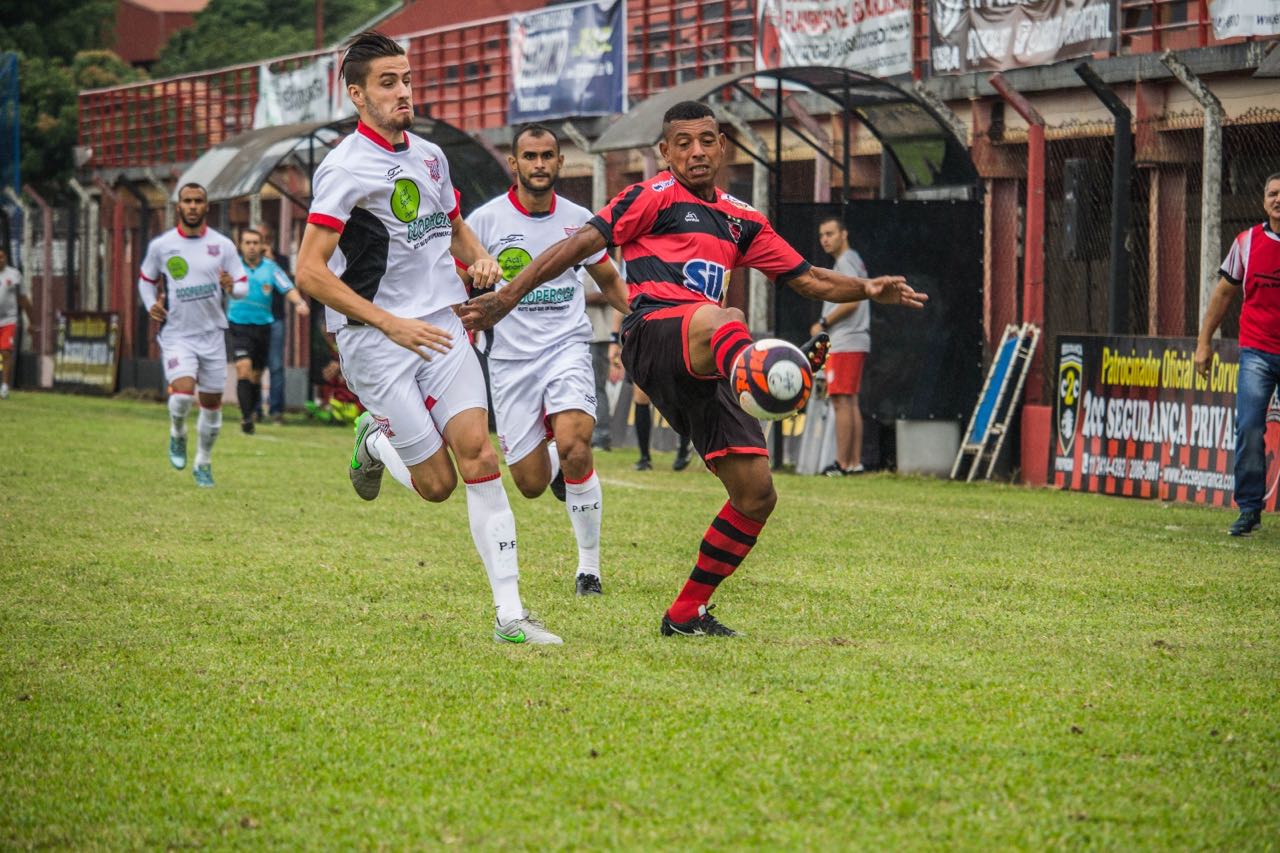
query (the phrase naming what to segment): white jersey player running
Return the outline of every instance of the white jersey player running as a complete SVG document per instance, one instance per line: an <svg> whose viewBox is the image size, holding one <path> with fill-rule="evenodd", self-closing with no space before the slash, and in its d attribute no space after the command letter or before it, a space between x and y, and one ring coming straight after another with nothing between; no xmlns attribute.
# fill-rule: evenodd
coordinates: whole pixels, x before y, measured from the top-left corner
<svg viewBox="0 0 1280 853"><path fill-rule="evenodd" d="M428 501L444 502L463 478L472 537L488 575L497 616L493 639L509 643L557 644L562 642L524 609L518 590L517 531L488 432L484 376L452 306L465 301L465 291L454 270L454 256L467 265L471 276L485 287L497 281L501 271L462 220L447 161L440 148L408 132L413 120L410 66L402 46L379 32L357 34L346 49L342 70L347 92L361 119L356 131L326 156L314 177L312 206L299 255L297 284L327 307L328 328L336 333L344 376L368 410L359 420L349 473L357 494L369 501L377 496L383 471Z"/></svg>
<svg viewBox="0 0 1280 853"><path fill-rule="evenodd" d="M514 480L524 496L536 499L550 484L557 498L564 500L579 549L575 586L577 595L601 594L599 546L602 514L602 491L595 472L591 444L597 406L590 346L592 331L586 312L581 268L575 267L528 293L503 321L493 328L489 354L490 378L499 440ZM474 211L466 220L485 249L497 259L504 277L498 288L510 281L536 256L582 227L591 217L591 212L555 194L554 188L563 160L555 133L540 124L528 124L516 130L508 163L518 181L510 190ZM583 265L609 301L626 312L626 288L606 251ZM554 440L549 453L545 423L549 423Z"/></svg>
<svg viewBox="0 0 1280 853"><path fill-rule="evenodd" d="M168 405L170 416L169 462L178 470L186 466L186 419L198 391L200 407L197 426L198 442L193 468L194 481L201 487L214 487L210 454L221 429L221 403L227 380L225 333L228 325L223 304L223 291L240 298L247 294L247 277L233 241L205 225L208 210L207 193L201 184L187 183L178 190L178 226L151 240L142 264L138 286L142 302L153 319L164 323L157 337L169 390Z"/></svg>

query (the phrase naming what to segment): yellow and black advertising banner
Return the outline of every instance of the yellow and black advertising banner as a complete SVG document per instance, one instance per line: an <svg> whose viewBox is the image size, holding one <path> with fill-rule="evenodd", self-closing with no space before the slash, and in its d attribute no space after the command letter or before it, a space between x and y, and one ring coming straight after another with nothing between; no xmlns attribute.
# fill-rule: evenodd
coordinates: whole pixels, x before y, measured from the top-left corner
<svg viewBox="0 0 1280 853"><path fill-rule="evenodd" d="M57 390L111 394L116 390L119 340L119 314L113 313L67 312L58 315L54 373L54 386Z"/></svg>
<svg viewBox="0 0 1280 853"><path fill-rule="evenodd" d="M1236 385L1239 368L1237 341L1215 340L1210 375L1202 379L1194 369L1195 339L1080 335L1057 337L1054 426L1050 440L1050 468L1053 484L1059 488L1225 507L1233 505ZM1277 486L1280 481L1280 410L1273 399L1267 418L1266 446L1267 462L1265 509L1277 511Z"/></svg>

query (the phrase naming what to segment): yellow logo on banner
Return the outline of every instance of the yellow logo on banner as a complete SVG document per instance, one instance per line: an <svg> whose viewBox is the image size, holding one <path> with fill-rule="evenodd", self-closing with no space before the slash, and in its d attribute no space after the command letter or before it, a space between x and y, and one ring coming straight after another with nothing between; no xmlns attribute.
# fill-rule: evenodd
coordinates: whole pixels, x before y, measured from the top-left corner
<svg viewBox="0 0 1280 853"><path fill-rule="evenodd" d="M1082 394L1083 362L1083 348L1078 344L1069 344L1063 343L1059 358L1059 368L1057 388L1057 426L1059 455L1067 455L1071 454L1079 418L1080 401Z"/></svg>

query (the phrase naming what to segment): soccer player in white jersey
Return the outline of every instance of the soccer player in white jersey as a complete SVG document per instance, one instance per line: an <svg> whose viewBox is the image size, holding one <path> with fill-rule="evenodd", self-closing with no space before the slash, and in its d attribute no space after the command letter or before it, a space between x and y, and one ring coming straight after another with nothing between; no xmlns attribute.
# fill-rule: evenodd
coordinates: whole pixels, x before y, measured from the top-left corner
<svg viewBox="0 0 1280 853"><path fill-rule="evenodd" d="M602 509L601 485L594 469L591 442L597 405L590 349L592 330L585 308L582 268L591 275L612 305L626 314L626 287L605 250L598 256L529 292L506 318L492 329L488 354L491 386L499 440L515 483L526 498L538 498L550 484L557 498L565 502L579 550L575 585L577 595L602 594L599 549ZM477 208L466 220L485 249L497 259L503 278L497 288L513 279L537 255L582 227L592 217L589 211L557 195L554 189L563 161L556 135L543 125L529 124L516 130L508 163L517 180L508 192ZM554 439L549 452L544 422L549 422Z"/></svg>
<svg viewBox="0 0 1280 853"><path fill-rule="evenodd" d="M164 323L157 337L169 390L168 404L170 415L169 462L177 469L185 468L187 447L186 418L198 394L200 408L197 425L198 441L192 474L200 487L214 487L210 456L222 423L221 403L227 379L225 334L228 324L223 304L223 291L239 298L247 294L247 277L233 241L207 226L208 196L202 185L188 182L178 190L178 227L151 240L142 264L138 284L141 300L152 318Z"/></svg>
<svg viewBox="0 0 1280 853"><path fill-rule="evenodd" d="M354 37L344 55L342 70L347 92L359 115L357 130L327 155L314 176L312 205L299 254L297 284L327 307L327 328L336 333L344 376L368 411L358 421L349 475L357 493L367 501L377 497L383 471L430 502L443 502L455 489L459 473L464 481L472 537L487 572L497 613L493 639L508 643L557 644L561 642L524 608L519 594L516 526L489 436L485 385L479 362L453 309L467 298L452 259L461 261L478 285L488 287L500 278L500 269L462 219L447 160L439 147L409 132L413 119L410 66L403 47L381 33L367 31Z"/></svg>

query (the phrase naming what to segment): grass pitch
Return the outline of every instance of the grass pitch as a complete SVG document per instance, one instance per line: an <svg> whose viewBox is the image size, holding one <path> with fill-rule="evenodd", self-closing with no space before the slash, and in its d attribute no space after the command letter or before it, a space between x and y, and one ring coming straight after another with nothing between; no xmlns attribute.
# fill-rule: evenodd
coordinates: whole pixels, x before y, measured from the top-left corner
<svg viewBox="0 0 1280 853"><path fill-rule="evenodd" d="M603 599L573 597L575 552L563 504L515 495L525 601L567 642L562 648L511 648L492 643L488 585L469 538L463 496L429 506L388 480L375 504L361 503L346 482L349 431L292 424L242 436L230 411L213 460L217 489L205 492L166 464L166 412L160 405L17 393L0 410L0 846L102 848L257 845L287 848L1018 848L1069 847L1277 849L1280 838L1280 518L1246 541L1227 538L1228 512L1084 495L879 476L840 480L779 476L780 506L753 553L717 597L724 622L750 635L738 641L660 639L660 614L687 575L700 537L724 496L706 472L671 473L660 453L653 473L632 472L633 452L599 454L605 498Z"/></svg>

